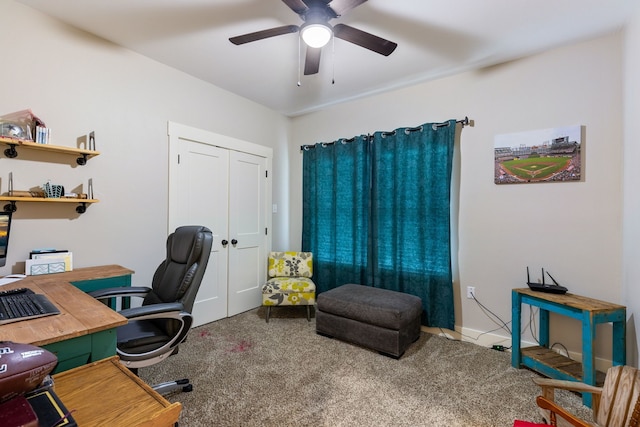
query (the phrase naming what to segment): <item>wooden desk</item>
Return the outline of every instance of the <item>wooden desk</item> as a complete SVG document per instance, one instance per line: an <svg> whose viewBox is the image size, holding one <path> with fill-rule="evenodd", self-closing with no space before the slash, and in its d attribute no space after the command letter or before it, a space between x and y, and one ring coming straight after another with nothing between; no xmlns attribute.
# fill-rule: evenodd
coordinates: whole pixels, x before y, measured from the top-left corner
<svg viewBox="0 0 640 427"><path fill-rule="evenodd" d="M8 289L26 287L37 293L45 294L53 304L57 306L61 313L57 315L7 324L0 326L0 337L5 340L32 344L43 347L57 355L59 363L54 372L61 372L90 362L99 360L116 354L116 327L128 323L124 317L71 284L71 282L121 276L125 274L131 275L132 271L118 266L103 266L79 269L71 272L28 277L19 281L4 285L1 289Z"/></svg>
<svg viewBox="0 0 640 427"><path fill-rule="evenodd" d="M534 291L528 288L512 290L512 366L518 368L523 365L552 378L577 381L592 385L598 385L604 377L604 373L596 371L595 364L594 343L596 336L596 325L602 323L612 323L612 362L613 366L626 364L626 307L569 293L563 294L554 294ZM580 320L582 324L582 363L563 356L549 348L549 312L552 312ZM539 346L521 349L521 304L526 304L539 307ZM583 404L591 406L592 397L590 393L583 393Z"/></svg>
<svg viewBox="0 0 640 427"><path fill-rule="evenodd" d="M137 426L152 427L172 426L177 422L181 409L181 404L176 402L172 404L132 373L119 362L117 356L76 368L53 376L55 392L80 426L131 427Z"/></svg>

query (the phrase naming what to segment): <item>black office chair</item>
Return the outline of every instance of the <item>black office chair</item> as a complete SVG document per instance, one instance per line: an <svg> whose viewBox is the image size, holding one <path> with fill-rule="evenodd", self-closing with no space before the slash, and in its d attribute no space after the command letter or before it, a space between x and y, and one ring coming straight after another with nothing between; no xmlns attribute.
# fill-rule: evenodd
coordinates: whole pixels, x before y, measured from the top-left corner
<svg viewBox="0 0 640 427"><path fill-rule="evenodd" d="M126 297L143 297L142 306L124 309L119 312L129 320L128 324L117 328L117 353L122 363L136 373L138 368L155 364L178 352L178 345L185 340L193 321L192 311L195 299L207 265L212 245L212 233L208 228L201 226L181 226L167 237L167 257L159 266L154 274L151 287L125 287L103 289L88 293L99 300ZM188 379L181 379L152 386L155 390L162 394L180 390L191 391L192 387Z"/></svg>

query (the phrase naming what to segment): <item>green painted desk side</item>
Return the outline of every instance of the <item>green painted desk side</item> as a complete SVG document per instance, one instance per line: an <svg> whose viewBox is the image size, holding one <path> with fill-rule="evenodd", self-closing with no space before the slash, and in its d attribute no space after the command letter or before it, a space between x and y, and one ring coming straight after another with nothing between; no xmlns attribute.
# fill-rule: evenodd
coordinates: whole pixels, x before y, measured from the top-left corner
<svg viewBox="0 0 640 427"><path fill-rule="evenodd" d="M131 274L119 276L95 279L74 281L70 282L70 283L84 292L89 292L115 287L131 287L132 280L131 279ZM130 298L123 298L123 308L130 308ZM111 299L108 304L112 309L116 309L116 299Z"/></svg>
<svg viewBox="0 0 640 427"><path fill-rule="evenodd" d="M116 341L116 329L110 329L103 331L96 332L95 333L41 346L53 353L58 357L58 363L52 374L66 371L73 368L110 357L115 355Z"/></svg>
<svg viewBox="0 0 640 427"><path fill-rule="evenodd" d="M58 364L52 374L62 372L80 366L116 355L116 330L114 328L74 338L41 346L55 354L58 358ZM84 292L89 292L114 287L130 287L132 282L131 273L122 275L71 281L68 282ZM123 303L123 308L128 308L130 304L127 298ZM109 302L110 308L115 309L115 300Z"/></svg>

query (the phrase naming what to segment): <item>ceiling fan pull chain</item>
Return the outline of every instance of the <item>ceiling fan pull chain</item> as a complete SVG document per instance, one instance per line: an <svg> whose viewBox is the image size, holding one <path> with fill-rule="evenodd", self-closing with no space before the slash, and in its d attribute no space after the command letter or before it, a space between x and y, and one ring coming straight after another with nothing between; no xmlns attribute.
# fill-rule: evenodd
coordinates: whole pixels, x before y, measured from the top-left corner
<svg viewBox="0 0 640 427"><path fill-rule="evenodd" d="M335 84L335 37L332 37L332 85Z"/></svg>

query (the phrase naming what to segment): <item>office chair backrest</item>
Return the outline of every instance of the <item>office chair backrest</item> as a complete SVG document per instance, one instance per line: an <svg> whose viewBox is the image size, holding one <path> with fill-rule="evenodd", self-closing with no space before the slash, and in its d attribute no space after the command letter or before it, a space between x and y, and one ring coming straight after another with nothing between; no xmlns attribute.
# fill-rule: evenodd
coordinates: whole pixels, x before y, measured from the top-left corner
<svg viewBox="0 0 640 427"><path fill-rule="evenodd" d="M183 226L178 228L167 237L166 252L166 258L158 267L153 277L152 286L153 291L144 299L143 305L171 302L181 302L186 312L192 312L194 301L207 265L212 245L212 233L208 228L201 226Z"/></svg>

